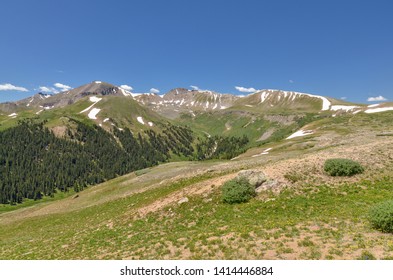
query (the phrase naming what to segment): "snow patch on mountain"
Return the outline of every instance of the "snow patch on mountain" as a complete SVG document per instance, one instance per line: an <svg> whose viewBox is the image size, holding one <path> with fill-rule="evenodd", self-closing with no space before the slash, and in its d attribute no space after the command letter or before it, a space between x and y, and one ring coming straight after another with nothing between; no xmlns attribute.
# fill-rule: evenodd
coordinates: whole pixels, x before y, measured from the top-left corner
<svg viewBox="0 0 393 280"><path fill-rule="evenodd" d="M312 134L315 133L311 130L299 130L288 137L285 139L291 139L297 137L299 137Z"/></svg>
<svg viewBox="0 0 393 280"><path fill-rule="evenodd" d="M349 111L353 110L360 107L356 106L352 106L344 105L332 105L330 109L330 110L337 111L341 110L344 111L348 112Z"/></svg>
<svg viewBox="0 0 393 280"><path fill-rule="evenodd" d="M92 102L94 102L94 103L85 109L80 112L81 113L87 112L88 111L95 105L100 101L103 99L101 98L99 98L95 96L92 96L88 99Z"/></svg>
<svg viewBox="0 0 393 280"><path fill-rule="evenodd" d="M324 111L328 110L330 108L331 104L331 102L326 98L322 96L315 95L303 93L298 93L300 94L307 95L307 96L321 99L323 101L322 108L321 110Z"/></svg>
<svg viewBox="0 0 393 280"><path fill-rule="evenodd" d="M95 104L95 103L91 105L85 109L80 112L81 113L83 113L89 111Z"/></svg>
<svg viewBox="0 0 393 280"><path fill-rule="evenodd" d="M143 119L140 115L138 118L137 116L137 121L142 124L144 125L145 124Z"/></svg>
<svg viewBox="0 0 393 280"><path fill-rule="evenodd" d="M118 88L124 96L130 96L134 97L139 95L141 94L135 94L130 91L127 90L121 87L118 87Z"/></svg>
<svg viewBox="0 0 393 280"><path fill-rule="evenodd" d="M88 117L91 119L97 119L96 115L100 112L101 109L95 108L94 108L89 112Z"/></svg>
<svg viewBox="0 0 393 280"><path fill-rule="evenodd" d="M382 108L367 109L365 112L366 113L375 113L388 111L392 111L393 109L393 107L384 107Z"/></svg>
<svg viewBox="0 0 393 280"><path fill-rule="evenodd" d="M33 96L26 106L29 107L32 102L33 102L34 98L34 96Z"/></svg>
<svg viewBox="0 0 393 280"><path fill-rule="evenodd" d="M254 155L251 157L257 157L263 155L269 154L269 151L273 149L272 148L268 148L266 149L262 152L259 154Z"/></svg>
<svg viewBox="0 0 393 280"><path fill-rule="evenodd" d="M89 96L89 100L92 102L96 102L95 103L100 101L101 100L103 99L101 98L99 98L95 96L91 96L90 98Z"/></svg>

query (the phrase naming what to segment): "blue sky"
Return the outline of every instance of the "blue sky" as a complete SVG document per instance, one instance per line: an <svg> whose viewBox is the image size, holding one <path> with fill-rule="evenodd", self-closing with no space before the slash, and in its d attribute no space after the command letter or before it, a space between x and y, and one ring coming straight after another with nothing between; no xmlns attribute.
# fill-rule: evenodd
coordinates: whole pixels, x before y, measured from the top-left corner
<svg viewBox="0 0 393 280"><path fill-rule="evenodd" d="M41 89L53 91L79 86L97 79L118 85L130 85L134 92L148 92L152 87L164 93L173 88L194 86L226 93L243 94L234 87L261 89L270 88L305 92L365 103L372 97L393 101L393 1L310 1L216 0L204 1L168 0L90 1L86 0L42 1L2 0L0 4L1 13L0 22L0 102L20 99L32 95Z"/></svg>

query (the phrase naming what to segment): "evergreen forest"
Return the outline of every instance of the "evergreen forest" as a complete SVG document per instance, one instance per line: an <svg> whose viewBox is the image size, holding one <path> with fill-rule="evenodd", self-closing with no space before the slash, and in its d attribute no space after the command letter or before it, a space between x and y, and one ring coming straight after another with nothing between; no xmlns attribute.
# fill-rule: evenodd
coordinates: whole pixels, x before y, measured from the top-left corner
<svg viewBox="0 0 393 280"><path fill-rule="evenodd" d="M40 199L44 196L52 196L59 191L66 192L71 189L78 192L90 185L94 185L121 175L137 170L153 166L171 160L175 155L186 160L203 160L215 158L228 159L237 155L244 151L248 141L247 137L240 138L215 136L208 138L195 137L194 133L188 128L169 124L165 125L160 133L150 130L135 134L128 129L121 130L114 128L113 134L95 125L88 125L76 120L69 120L73 125L69 127L64 137L57 137L43 122L23 121L16 126L0 132L0 204L11 204L22 203L24 199Z"/></svg>

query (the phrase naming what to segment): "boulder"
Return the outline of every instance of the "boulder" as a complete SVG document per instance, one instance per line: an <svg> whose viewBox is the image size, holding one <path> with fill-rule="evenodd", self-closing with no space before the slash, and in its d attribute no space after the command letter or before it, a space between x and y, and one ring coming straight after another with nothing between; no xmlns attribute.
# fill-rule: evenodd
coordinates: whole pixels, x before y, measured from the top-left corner
<svg viewBox="0 0 393 280"><path fill-rule="evenodd" d="M280 187L280 183L276 180L269 180L265 182L258 187L256 188L256 192L259 193L263 191L269 190L276 189Z"/></svg>
<svg viewBox="0 0 393 280"><path fill-rule="evenodd" d="M178 201L178 203L179 205L185 203L186 203L190 200L186 197L183 198Z"/></svg>
<svg viewBox="0 0 393 280"><path fill-rule="evenodd" d="M266 182L268 178L266 176L262 171L256 170L243 170L239 172L236 178L236 179L245 178L250 184L256 188L257 188L265 182Z"/></svg>

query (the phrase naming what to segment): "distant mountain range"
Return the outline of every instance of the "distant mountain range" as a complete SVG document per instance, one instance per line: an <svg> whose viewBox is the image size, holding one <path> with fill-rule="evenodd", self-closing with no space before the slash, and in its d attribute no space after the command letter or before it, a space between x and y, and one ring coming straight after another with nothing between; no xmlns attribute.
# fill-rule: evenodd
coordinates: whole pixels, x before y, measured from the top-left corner
<svg viewBox="0 0 393 280"><path fill-rule="evenodd" d="M233 159L250 149L269 143L283 141L312 134L318 129L322 120L334 124L334 117L354 117L360 113L374 113L393 110L393 106L389 103L369 105L355 104L331 98L305 93L269 89L261 90L243 97L204 90L190 90L182 88L176 88L161 96L153 93L136 94L114 85L98 80L85 85L53 95L39 93L19 101L0 104L0 173L4 179L0 184L0 203L17 203L26 198L36 199L52 194L58 190L64 191L73 188L78 192L89 185L96 184L126 173L170 161L219 159L228 160ZM15 174L24 174L25 178Z"/></svg>
<svg viewBox="0 0 393 280"><path fill-rule="evenodd" d="M175 88L163 95L158 95L153 93L139 94L135 94L120 87L105 82L97 81L92 82L81 86L71 90L51 95L42 93L38 93L30 97L14 102L0 103L0 112L4 114L18 114L18 112L26 110L36 110L36 113L40 111L66 107L75 103L84 98L95 96L99 97L110 96L116 96L129 98L137 101L140 105L149 109L169 119L176 119L183 113L187 113L193 115L199 112L209 112L227 110L227 111L236 110L258 113L282 113L295 112L299 113L306 112L330 112L334 114L346 112L353 113L370 110L371 106L374 111L383 110L383 108L390 107L389 104L378 104L369 106L362 104L355 104L327 97L305 93L269 89L256 91L256 92L243 97L230 94L224 94L206 90L190 90L183 88Z"/></svg>

